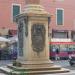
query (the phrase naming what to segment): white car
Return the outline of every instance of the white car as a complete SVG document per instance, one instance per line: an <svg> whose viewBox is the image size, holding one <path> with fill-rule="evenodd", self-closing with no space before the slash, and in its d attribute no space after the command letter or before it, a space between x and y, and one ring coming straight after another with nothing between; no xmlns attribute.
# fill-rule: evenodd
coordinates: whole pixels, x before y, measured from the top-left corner
<svg viewBox="0 0 75 75"><path fill-rule="evenodd" d="M71 66L75 65L75 54L70 54L69 57L69 62Z"/></svg>

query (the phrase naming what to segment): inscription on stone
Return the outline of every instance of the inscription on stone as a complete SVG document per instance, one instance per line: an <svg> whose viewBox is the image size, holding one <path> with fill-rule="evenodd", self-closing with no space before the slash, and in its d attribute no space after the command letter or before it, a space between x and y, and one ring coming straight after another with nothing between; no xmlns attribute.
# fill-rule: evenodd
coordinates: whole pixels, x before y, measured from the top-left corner
<svg viewBox="0 0 75 75"><path fill-rule="evenodd" d="M40 52L44 50L45 42L45 31L46 33L44 25L38 24L34 24L33 26L32 24L31 33L32 45L32 47L34 51L39 53Z"/></svg>

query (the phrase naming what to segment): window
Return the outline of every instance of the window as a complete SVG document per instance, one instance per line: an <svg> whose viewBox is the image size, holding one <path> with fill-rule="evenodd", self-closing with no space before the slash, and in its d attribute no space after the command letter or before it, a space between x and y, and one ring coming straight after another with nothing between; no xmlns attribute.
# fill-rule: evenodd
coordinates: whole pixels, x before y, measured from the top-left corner
<svg viewBox="0 0 75 75"><path fill-rule="evenodd" d="M13 12L12 10L13 20L15 16L19 14L20 14L21 6L20 4L13 4L13 9L12 7Z"/></svg>
<svg viewBox="0 0 75 75"><path fill-rule="evenodd" d="M55 38L66 38L66 40L69 36L68 35L68 31L64 30L52 30L52 37Z"/></svg>
<svg viewBox="0 0 75 75"><path fill-rule="evenodd" d="M57 25L63 25L64 21L63 18L64 20L64 10L59 8L59 10L57 7L56 14L56 19Z"/></svg>

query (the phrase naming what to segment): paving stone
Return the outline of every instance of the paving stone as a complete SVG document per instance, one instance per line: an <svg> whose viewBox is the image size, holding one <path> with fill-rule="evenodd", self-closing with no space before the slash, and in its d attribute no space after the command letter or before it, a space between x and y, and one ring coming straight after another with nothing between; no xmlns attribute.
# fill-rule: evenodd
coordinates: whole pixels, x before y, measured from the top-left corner
<svg viewBox="0 0 75 75"><path fill-rule="evenodd" d="M1 75L5 75L7 74L1 73L0 74Z"/></svg>

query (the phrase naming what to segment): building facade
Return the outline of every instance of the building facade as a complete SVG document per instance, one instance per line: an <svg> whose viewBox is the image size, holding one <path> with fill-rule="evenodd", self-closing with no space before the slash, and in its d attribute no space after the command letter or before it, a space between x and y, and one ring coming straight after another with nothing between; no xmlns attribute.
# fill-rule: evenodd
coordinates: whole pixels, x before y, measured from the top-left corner
<svg viewBox="0 0 75 75"><path fill-rule="evenodd" d="M50 49L50 56L52 57L56 57L55 54L56 53L52 50L56 49L54 50L58 49L59 51L59 57L62 58L68 58L69 56L69 54L74 53L75 53L75 3L74 5L75 1L75 0L41 0L41 3L45 8L48 12L50 12L51 17L50 21L51 20L49 27L49 35L50 35L49 39L51 43L50 46L51 44Z"/></svg>
<svg viewBox="0 0 75 75"><path fill-rule="evenodd" d="M75 0L41 0L42 3L47 11L50 12L51 16L51 21L49 26L50 30L49 32L52 36L52 38L71 38L74 42L75 38L75 3L74 5L75 1Z"/></svg>
<svg viewBox="0 0 75 75"><path fill-rule="evenodd" d="M75 40L75 4L74 6L75 0L39 0L41 1L40 4L44 6L47 11L50 12L51 17L51 21L49 27L50 31L49 29L49 34L50 34L52 38L73 38L71 39ZM21 12L23 11L25 4L25 0L0 0L0 35L1 33L3 34L7 34L9 29L9 33L10 35L12 31L14 34L16 29L17 31L17 26L13 21L14 16L15 16ZM3 33L1 32L2 30L3 32Z"/></svg>
<svg viewBox="0 0 75 75"><path fill-rule="evenodd" d="M14 16L15 16L21 12L24 7L25 3L25 1L23 0L0 0L0 34L3 35L11 35L16 34L17 30L17 26L16 23L13 22L13 20Z"/></svg>

